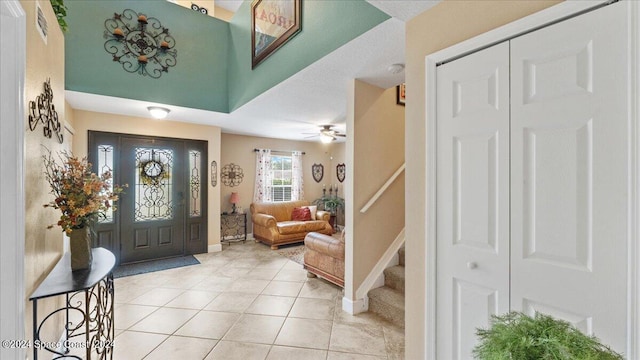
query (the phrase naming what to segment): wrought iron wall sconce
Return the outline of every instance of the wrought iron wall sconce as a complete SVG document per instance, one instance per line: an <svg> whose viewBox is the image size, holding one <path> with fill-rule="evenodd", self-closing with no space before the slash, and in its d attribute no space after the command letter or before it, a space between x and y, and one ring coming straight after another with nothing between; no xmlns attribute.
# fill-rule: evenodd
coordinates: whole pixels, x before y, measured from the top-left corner
<svg viewBox="0 0 640 360"><path fill-rule="evenodd" d="M115 13L112 18L105 20L105 29L104 36L107 40L104 45L105 50L113 56L113 61L120 63L125 71L138 74L156 79L166 72L177 63L176 41L169 33L169 29L162 26L161 22L156 18L147 16L130 9L126 9L121 14Z"/></svg>
<svg viewBox="0 0 640 360"><path fill-rule="evenodd" d="M215 160L211 162L211 183L212 187L215 187L217 184L217 163Z"/></svg>
<svg viewBox="0 0 640 360"><path fill-rule="evenodd" d="M231 163L224 166L221 171L221 180L223 184L232 187L238 186L242 182L244 174L242 168L235 164Z"/></svg>
<svg viewBox="0 0 640 360"><path fill-rule="evenodd" d="M53 92L50 83L50 78L44 84L44 92L37 96L35 101L29 101L29 127L31 131L34 131L40 122L43 126L44 137L51 138L54 132L59 143L63 143L63 130L53 103Z"/></svg>

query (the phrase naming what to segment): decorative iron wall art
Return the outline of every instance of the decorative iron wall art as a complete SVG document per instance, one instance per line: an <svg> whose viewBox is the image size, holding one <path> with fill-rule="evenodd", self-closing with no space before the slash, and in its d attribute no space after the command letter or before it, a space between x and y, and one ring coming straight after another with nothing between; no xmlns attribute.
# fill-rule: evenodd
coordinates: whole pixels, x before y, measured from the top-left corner
<svg viewBox="0 0 640 360"><path fill-rule="evenodd" d="M105 29L104 36L107 40L104 45L105 50L113 56L113 61L120 63L125 71L157 79L164 73L168 72L169 68L175 66L177 62L176 40L170 35L168 28L163 27L158 19L135 11L127 8L121 14L115 13L112 18L105 20Z"/></svg>
<svg viewBox="0 0 640 360"><path fill-rule="evenodd" d="M346 170L346 166L343 162L342 164L338 164L336 167L337 173L337 179L342 183L345 179Z"/></svg>
<svg viewBox="0 0 640 360"><path fill-rule="evenodd" d="M173 191L173 183L171 180L171 175L174 164L174 157L173 150L167 149L135 148L135 155L136 165L138 169L135 180L134 190L135 194L134 217L135 222L166 220L173 219L173 210L174 206Z"/></svg>
<svg viewBox="0 0 640 360"><path fill-rule="evenodd" d="M31 131L34 131L40 123L43 125L43 132L45 137L52 138L54 132L59 143L63 143L63 130L53 103L53 92L50 83L50 78L44 84L44 92L37 96L35 101L29 101L29 127Z"/></svg>
<svg viewBox="0 0 640 360"><path fill-rule="evenodd" d="M189 183L190 191L191 195L189 205L189 217L196 217L201 216L201 204L200 181L201 176L200 172L201 164L201 155L200 151L194 150L189 150L189 164L190 174Z"/></svg>
<svg viewBox="0 0 640 360"><path fill-rule="evenodd" d="M324 173L324 168L322 164L315 164L315 162L312 166L312 175L314 180L318 183L322 180Z"/></svg>
<svg viewBox="0 0 640 360"><path fill-rule="evenodd" d="M235 164L231 163L230 164L224 165L221 171L221 180L223 184L228 186L233 187L240 185L243 179L244 174L242 168Z"/></svg>
<svg viewBox="0 0 640 360"><path fill-rule="evenodd" d="M211 162L211 183L212 187L215 187L217 184L217 163L215 160Z"/></svg>

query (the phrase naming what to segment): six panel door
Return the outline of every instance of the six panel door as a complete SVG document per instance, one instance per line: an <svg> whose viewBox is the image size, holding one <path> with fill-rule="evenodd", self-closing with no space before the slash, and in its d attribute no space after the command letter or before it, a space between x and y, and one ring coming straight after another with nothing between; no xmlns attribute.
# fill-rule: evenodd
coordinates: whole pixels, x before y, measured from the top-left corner
<svg viewBox="0 0 640 360"><path fill-rule="evenodd" d="M480 326L486 327L492 314L509 311L509 44L503 43L438 67L437 72L438 99L437 108L437 185L437 307L438 359L469 359L475 342L475 329Z"/></svg>
<svg viewBox="0 0 640 360"><path fill-rule="evenodd" d="M511 40L511 154L512 158L511 189L512 226L511 297L512 309L532 314L537 310L569 321L588 334L594 334L619 351L625 351L627 319L627 243L629 174L628 135L630 131L627 110L627 28L626 3L617 3Z"/></svg>

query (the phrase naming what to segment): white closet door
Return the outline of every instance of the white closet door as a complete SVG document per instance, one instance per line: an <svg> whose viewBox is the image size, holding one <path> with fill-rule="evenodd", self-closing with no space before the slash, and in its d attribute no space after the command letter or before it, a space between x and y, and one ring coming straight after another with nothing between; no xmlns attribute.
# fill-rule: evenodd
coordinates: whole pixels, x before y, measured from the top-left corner
<svg viewBox="0 0 640 360"><path fill-rule="evenodd" d="M509 311L509 72L509 44L503 43L439 67L437 71L438 100L437 105L437 220L437 345L438 359L469 359L476 342L475 332L477 327L488 327L490 315Z"/></svg>
<svg viewBox="0 0 640 360"><path fill-rule="evenodd" d="M629 121L627 111L627 18L624 3L618 3L511 40L512 167L512 234L511 309L532 313L536 310L568 320L587 333L593 333L619 351L625 351L627 312L627 269L629 158Z"/></svg>

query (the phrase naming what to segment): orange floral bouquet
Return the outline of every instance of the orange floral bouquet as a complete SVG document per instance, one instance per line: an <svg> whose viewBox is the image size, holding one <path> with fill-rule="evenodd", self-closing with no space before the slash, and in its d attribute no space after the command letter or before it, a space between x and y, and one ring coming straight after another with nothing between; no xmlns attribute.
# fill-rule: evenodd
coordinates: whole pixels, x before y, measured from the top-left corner
<svg viewBox="0 0 640 360"><path fill-rule="evenodd" d="M59 154L62 165L56 162L53 158L51 152L43 156L45 168L45 177L51 188L51 193L55 196L55 200L43 206L61 210L62 214L57 224L48 225L49 230L56 225L60 226L65 233L69 234L75 229L80 229L93 223L100 217L104 217L105 211L112 208L115 212L116 208L114 202L118 200L118 194L123 191L123 187L111 184L112 174L108 171L99 176L91 172L92 165L85 158L79 159L64 151Z"/></svg>

